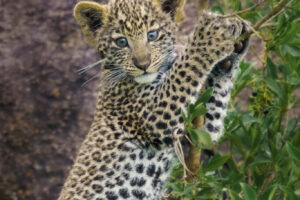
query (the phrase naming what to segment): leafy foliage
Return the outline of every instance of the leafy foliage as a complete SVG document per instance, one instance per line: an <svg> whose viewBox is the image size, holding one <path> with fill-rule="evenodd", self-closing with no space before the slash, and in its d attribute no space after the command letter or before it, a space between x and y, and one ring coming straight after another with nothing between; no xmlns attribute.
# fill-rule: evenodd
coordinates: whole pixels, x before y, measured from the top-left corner
<svg viewBox="0 0 300 200"><path fill-rule="evenodd" d="M209 100L211 97L213 93L213 88L209 88L202 94L194 104L190 104L188 105L187 116L182 110L181 114L184 120L184 125L186 129L189 134L190 138L195 145L199 150L199 148L210 149L212 144L211 139L208 133L203 130L198 129L194 127L192 123L194 119L198 116L203 115L207 112L205 105Z"/></svg>
<svg viewBox="0 0 300 200"><path fill-rule="evenodd" d="M251 200L259 199L263 200L276 199L300 199L300 126L299 122L300 116L299 111L300 99L296 96L300 89L300 0L290 0L284 10L257 31L264 42L264 57L259 59L263 66L257 69L257 63L251 62L241 62L240 71L236 81L228 114L225 120L225 133L217 148L225 147L226 151L217 150L218 153L209 159L208 163L202 165L198 171L195 183L186 184L182 179L183 169L179 164L174 167L169 186L173 190L172 194L184 200L193 199L229 199L238 200L242 199ZM200 148L211 148L210 140L205 132L196 129L190 124L196 116L205 114L206 110L204 104L212 90L210 89L193 105L189 105L187 114L183 114L185 122L185 126L190 134L192 140ZM256 1L252 0L239 1L233 0L217 0L211 10L224 14L241 10L254 5ZM254 24L281 2L277 0L269 0L254 9L239 13L240 17L250 21ZM238 95L246 90L250 93L247 106L241 106L237 101ZM255 47L251 49L255 53ZM200 140L201 144L196 143Z"/></svg>

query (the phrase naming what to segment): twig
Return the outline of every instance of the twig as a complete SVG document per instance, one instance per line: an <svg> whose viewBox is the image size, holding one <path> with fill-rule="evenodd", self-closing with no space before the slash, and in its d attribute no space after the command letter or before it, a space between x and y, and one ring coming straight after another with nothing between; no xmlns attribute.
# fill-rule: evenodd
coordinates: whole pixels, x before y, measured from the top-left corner
<svg viewBox="0 0 300 200"><path fill-rule="evenodd" d="M267 23L265 24L260 27L261 29L268 28L273 28L277 26L277 24Z"/></svg>
<svg viewBox="0 0 300 200"><path fill-rule="evenodd" d="M200 167L201 163L200 159L201 157L201 150L196 148L196 146L194 145L190 145L189 153L188 154L185 158L186 164L187 162L187 166L191 171L193 173L187 173L187 176L185 180L189 183L191 183L195 181L195 175ZM197 116L193 121L193 126L199 129L203 129L204 123L204 116ZM206 87L203 87L200 92L201 95L205 89L204 88ZM201 144L201 141L198 141L198 144Z"/></svg>
<svg viewBox="0 0 300 200"><path fill-rule="evenodd" d="M256 8L265 3L265 1L261 1L251 7L245 9L231 14L222 16L224 18L232 17L238 15L248 12Z"/></svg>
<svg viewBox="0 0 300 200"><path fill-rule="evenodd" d="M289 2L288 0L283 0L280 4L273 9L269 14L264 17L253 26L252 27L253 29L257 31L263 24L267 22L274 17L278 15ZM250 30L246 32L241 36L237 39L236 43L238 44L242 41L248 38L254 33L253 30Z"/></svg>
<svg viewBox="0 0 300 200"><path fill-rule="evenodd" d="M259 192L258 193L260 196L262 194L272 181L274 179L275 175L274 174L270 174L264 181L262 186Z"/></svg>
<svg viewBox="0 0 300 200"><path fill-rule="evenodd" d="M260 61L262 65L264 65L264 61L263 60L258 54L255 49L251 46L250 49L258 60Z"/></svg>
<svg viewBox="0 0 300 200"><path fill-rule="evenodd" d="M245 23L246 24L247 24L250 29L251 30L252 30L255 35L263 40L264 40L254 28L245 20L238 15L235 15L235 16Z"/></svg>

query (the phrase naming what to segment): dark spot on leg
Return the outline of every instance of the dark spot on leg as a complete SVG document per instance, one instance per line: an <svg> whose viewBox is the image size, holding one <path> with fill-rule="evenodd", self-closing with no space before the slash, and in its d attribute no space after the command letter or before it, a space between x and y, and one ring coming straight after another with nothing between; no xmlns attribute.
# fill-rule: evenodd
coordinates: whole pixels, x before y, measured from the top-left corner
<svg viewBox="0 0 300 200"><path fill-rule="evenodd" d="M99 194L103 191L103 187L101 185L97 184L93 184L92 187L93 190L98 194Z"/></svg>
<svg viewBox="0 0 300 200"><path fill-rule="evenodd" d="M141 173L143 173L144 169L144 165L142 164L138 164L136 167L136 172Z"/></svg>
<svg viewBox="0 0 300 200"><path fill-rule="evenodd" d="M167 128L167 124L164 122L160 121L156 123L156 127L159 129L166 129Z"/></svg>
<svg viewBox="0 0 300 200"><path fill-rule="evenodd" d="M154 164L152 164L148 166L147 171L148 172L146 172L148 176L152 177L155 172L155 168L156 168Z"/></svg>
<svg viewBox="0 0 300 200"><path fill-rule="evenodd" d="M119 192L120 196L126 199L130 197L129 192L128 194L128 189L127 188L123 188L119 190Z"/></svg>
<svg viewBox="0 0 300 200"><path fill-rule="evenodd" d="M135 189L133 190L132 191L132 195L136 197L136 198L141 200L144 199L144 198L146 195L144 191Z"/></svg>
<svg viewBox="0 0 300 200"><path fill-rule="evenodd" d="M223 103L220 101L216 101L215 104L217 107L223 107Z"/></svg>
<svg viewBox="0 0 300 200"><path fill-rule="evenodd" d="M169 137L165 137L163 140L163 141L166 145L171 146L173 143L172 139Z"/></svg>
<svg viewBox="0 0 300 200"><path fill-rule="evenodd" d="M216 113L213 115L217 118L215 119L219 119L220 118L220 114L218 113Z"/></svg>
<svg viewBox="0 0 300 200"><path fill-rule="evenodd" d="M147 155L147 159L150 160L155 157L155 152L154 151L150 151Z"/></svg>
<svg viewBox="0 0 300 200"><path fill-rule="evenodd" d="M146 182L146 180L142 177L137 181L137 185L140 187L144 186Z"/></svg>
<svg viewBox="0 0 300 200"><path fill-rule="evenodd" d="M214 118L211 114L207 113L206 112L206 116L205 114L206 118L208 118L210 120L214 120Z"/></svg>
<svg viewBox="0 0 300 200"><path fill-rule="evenodd" d="M117 200L118 198L118 196L112 191L109 191L105 192L105 193L108 200Z"/></svg>

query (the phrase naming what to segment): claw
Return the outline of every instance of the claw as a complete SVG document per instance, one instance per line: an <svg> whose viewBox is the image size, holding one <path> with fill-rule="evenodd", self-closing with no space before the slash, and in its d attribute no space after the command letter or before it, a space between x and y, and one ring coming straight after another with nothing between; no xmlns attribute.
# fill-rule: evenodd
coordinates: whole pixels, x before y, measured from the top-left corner
<svg viewBox="0 0 300 200"><path fill-rule="evenodd" d="M247 30L247 26L243 21L242 26L243 26L242 29L241 34L244 34Z"/></svg>
<svg viewBox="0 0 300 200"><path fill-rule="evenodd" d="M232 62L229 60L225 60L221 63L221 67L224 69L222 70L229 71L232 66Z"/></svg>
<svg viewBox="0 0 300 200"><path fill-rule="evenodd" d="M238 38L234 46L235 48L234 52L236 53L240 53L239 54L243 52L247 47L250 39L248 38L247 38L243 40L242 40L239 38ZM242 28L241 33L239 37L240 37L245 33L248 31L247 24L246 25L243 21L242 23Z"/></svg>
<svg viewBox="0 0 300 200"><path fill-rule="evenodd" d="M241 42L239 43L237 45L237 42L234 46L235 48L234 52L237 53L241 53L243 51L244 47L243 42Z"/></svg>

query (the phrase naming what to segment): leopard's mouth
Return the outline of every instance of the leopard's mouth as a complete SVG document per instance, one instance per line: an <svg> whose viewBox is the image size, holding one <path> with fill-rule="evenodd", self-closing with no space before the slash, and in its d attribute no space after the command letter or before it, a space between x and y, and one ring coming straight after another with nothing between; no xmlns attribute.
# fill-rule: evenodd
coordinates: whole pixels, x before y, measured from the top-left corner
<svg viewBox="0 0 300 200"><path fill-rule="evenodd" d="M158 76L158 72L151 73L147 72L146 72L143 74L135 77L134 80L138 83L142 84L149 83L153 82L157 77Z"/></svg>
<svg viewBox="0 0 300 200"><path fill-rule="evenodd" d="M172 62L163 63L155 72L145 72L142 74L135 77L134 76L134 81L141 84L152 83L154 80L159 79L158 76L160 74L168 74L174 63L176 59L174 58L172 61Z"/></svg>
<svg viewBox="0 0 300 200"><path fill-rule="evenodd" d="M157 61L153 61L154 65L151 66L143 72L141 73L143 74L135 75L133 76L133 80L138 83L142 84L151 83L157 79L160 79L165 77L170 71L170 70L174 65L179 56L177 51L177 53L173 52L172 54L168 54L168 56L163 57L162 61L158 62Z"/></svg>

